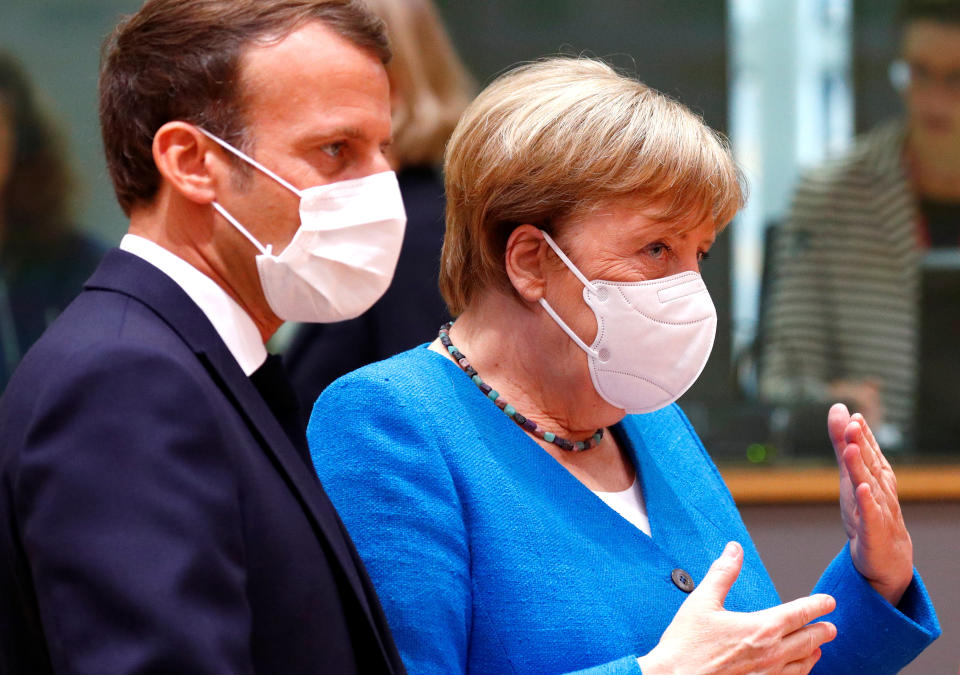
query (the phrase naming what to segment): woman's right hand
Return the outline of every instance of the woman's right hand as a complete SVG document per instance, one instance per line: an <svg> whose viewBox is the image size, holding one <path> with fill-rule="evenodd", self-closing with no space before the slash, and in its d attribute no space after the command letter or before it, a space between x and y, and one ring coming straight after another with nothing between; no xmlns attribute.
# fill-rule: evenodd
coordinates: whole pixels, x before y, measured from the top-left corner
<svg viewBox="0 0 960 675"><path fill-rule="evenodd" d="M743 561L743 549L735 542L730 542L699 585L684 602L654 649L638 660L644 675L721 673L725 675L750 674L806 675L820 658L820 646L836 637L836 627L828 622L809 623L832 611L836 601L829 595L820 594L802 598L768 609L746 613L727 611L723 606L727 594L740 573Z"/></svg>

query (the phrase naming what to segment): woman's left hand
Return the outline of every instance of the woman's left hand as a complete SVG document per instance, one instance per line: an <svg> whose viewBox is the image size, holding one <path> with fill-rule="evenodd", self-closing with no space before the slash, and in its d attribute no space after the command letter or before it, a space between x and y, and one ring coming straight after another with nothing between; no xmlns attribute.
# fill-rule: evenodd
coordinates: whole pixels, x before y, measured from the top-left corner
<svg viewBox="0 0 960 675"><path fill-rule="evenodd" d="M842 517L855 567L869 582L873 588L893 605L897 605L913 578L913 552L912 541L904 523L898 499L896 478L890 465L884 456L863 416L858 413L851 416L844 404L833 404L828 414L828 430L838 461L840 473L840 501Z"/></svg>

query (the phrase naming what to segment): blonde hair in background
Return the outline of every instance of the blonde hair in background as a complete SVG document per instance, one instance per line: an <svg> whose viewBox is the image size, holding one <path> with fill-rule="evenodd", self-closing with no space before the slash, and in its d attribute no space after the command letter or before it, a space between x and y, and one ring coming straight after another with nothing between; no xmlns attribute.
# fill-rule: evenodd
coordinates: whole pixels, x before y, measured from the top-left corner
<svg viewBox="0 0 960 675"><path fill-rule="evenodd" d="M696 216L700 222L709 217L718 229L725 226L745 201L745 183L724 139L684 106L632 78L620 74L602 61L581 57L554 57L521 66L494 80L465 111L448 144L445 157L446 227L439 282L442 293L454 317L463 312L480 289L493 288L513 293L504 268L504 253L507 240L514 227L527 223L555 230L569 214L591 208L606 199L628 195L645 197L645 203L656 204L665 221Z"/></svg>
<svg viewBox="0 0 960 675"><path fill-rule="evenodd" d="M393 140L391 152L397 167L441 164L445 145L459 118L474 93L473 81L457 55L431 0L366 0L366 4L386 23L393 57L386 66L392 87L396 93L393 108Z"/></svg>

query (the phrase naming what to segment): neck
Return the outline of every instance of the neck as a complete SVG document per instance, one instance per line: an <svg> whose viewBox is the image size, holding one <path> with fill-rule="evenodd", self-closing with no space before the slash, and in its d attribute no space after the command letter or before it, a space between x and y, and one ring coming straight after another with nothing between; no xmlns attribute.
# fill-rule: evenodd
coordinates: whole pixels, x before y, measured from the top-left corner
<svg viewBox="0 0 960 675"><path fill-rule="evenodd" d="M227 231L216 229L212 210L192 203L183 203L160 195L153 204L137 208L131 215L129 232L150 240L178 256L217 283L254 321L265 344L283 322L270 311L261 288L255 262L256 252L250 244L231 228ZM249 250L249 260L237 260L238 252Z"/></svg>
<svg viewBox="0 0 960 675"><path fill-rule="evenodd" d="M570 440L585 440L599 428L606 428L622 419L624 411L613 408L596 394L588 373L585 356L538 305L524 305L514 299L491 291L459 317L450 332L451 341L464 354L486 383L496 390L521 414L537 423L539 427ZM606 432L597 446L582 452L570 452L534 436L529 436L575 477L592 490L617 491L629 488L635 477L633 466L623 453L612 434ZM431 348L453 358L435 341Z"/></svg>
<svg viewBox="0 0 960 675"><path fill-rule="evenodd" d="M461 350L483 379L521 413L548 431L571 440L582 440L591 436L596 430L618 422L624 413L610 406L597 395L590 379L585 355L538 306L524 304L501 293L489 292L459 317L450 332L451 341Z"/></svg>

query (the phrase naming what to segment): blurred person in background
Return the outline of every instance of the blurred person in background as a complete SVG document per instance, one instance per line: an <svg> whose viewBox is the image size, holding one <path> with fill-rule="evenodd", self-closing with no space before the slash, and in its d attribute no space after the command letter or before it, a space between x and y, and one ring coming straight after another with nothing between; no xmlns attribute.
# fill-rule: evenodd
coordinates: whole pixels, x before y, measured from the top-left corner
<svg viewBox="0 0 960 675"><path fill-rule="evenodd" d="M47 114L41 107L22 67L12 55L0 52L0 393L23 355L47 327L80 291L83 283L96 267L107 247L73 227L71 210L72 182L66 149Z"/></svg>
<svg viewBox="0 0 960 675"><path fill-rule="evenodd" d="M900 58L891 68L891 77L903 96L905 119L888 122L859 137L850 151L805 175L797 186L788 217L775 239L772 279L761 356L760 388L763 399L793 409L792 433L801 435L833 400L843 400L860 410L889 446L908 444L917 434L918 389L920 384L921 265L928 250L960 248L960 0L903 0L899 12L901 32ZM795 442L807 446L814 440L795 438Z"/></svg>
<svg viewBox="0 0 960 675"><path fill-rule="evenodd" d="M386 66L391 88L393 139L388 158L397 172L408 220L402 249L392 283L386 293L371 309L356 319L329 324L305 324L299 327L283 358L302 403L305 425L312 405L324 388L337 378L366 364L389 357L432 338L432 327L450 318L438 289L437 273L444 230L444 203L441 167L445 144L474 91L472 81L456 53L432 0L366 0L366 4L385 21L394 56Z"/></svg>
<svg viewBox="0 0 960 675"><path fill-rule="evenodd" d="M441 289L457 322L440 327L438 340L348 374L325 389L315 406L307 432L313 461L371 574L410 673L640 673L791 673L896 673L940 633L935 613L913 564L913 547L901 514L892 472L862 417L835 405L827 423L840 471L841 514L848 538L810 596L782 604L722 478L676 401L694 383L709 358L718 319L699 270L702 259L743 202L742 177L725 142L683 106L591 59L549 59L515 69L493 82L464 112L446 151L447 224L440 275Z"/></svg>

